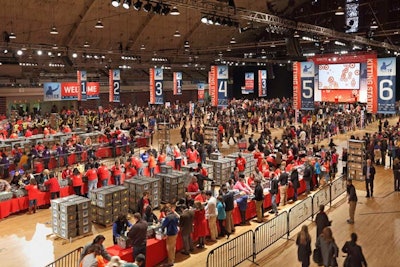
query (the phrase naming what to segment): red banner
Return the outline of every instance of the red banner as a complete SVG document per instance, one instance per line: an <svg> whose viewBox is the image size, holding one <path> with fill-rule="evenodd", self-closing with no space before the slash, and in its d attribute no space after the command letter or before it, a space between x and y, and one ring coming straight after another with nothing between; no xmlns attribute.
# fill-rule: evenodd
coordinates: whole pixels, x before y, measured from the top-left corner
<svg viewBox="0 0 400 267"><path fill-rule="evenodd" d="M211 98L211 105L214 106L218 106L218 91L217 80L218 66L211 66L211 69L209 73L209 94Z"/></svg>
<svg viewBox="0 0 400 267"><path fill-rule="evenodd" d="M378 107L377 109L378 104L377 85L377 61L376 57L374 58L369 58L367 61L367 111L371 113L377 113Z"/></svg>
<svg viewBox="0 0 400 267"><path fill-rule="evenodd" d="M300 87L301 81L300 83L301 75L300 70L301 66L299 65L302 63L298 62L294 62L293 65L293 107L295 110L299 110L301 107L301 96L299 95L301 92Z"/></svg>
<svg viewBox="0 0 400 267"><path fill-rule="evenodd" d="M87 82L86 89L87 99L99 99L100 91L100 86L98 82Z"/></svg>
<svg viewBox="0 0 400 267"><path fill-rule="evenodd" d="M78 94L80 89L80 85L76 82L65 82L61 83L61 99L64 100L77 100L78 98Z"/></svg>
<svg viewBox="0 0 400 267"><path fill-rule="evenodd" d="M150 82L150 104L155 104L156 100L155 89L154 71L156 70L154 68L150 68L149 70Z"/></svg>

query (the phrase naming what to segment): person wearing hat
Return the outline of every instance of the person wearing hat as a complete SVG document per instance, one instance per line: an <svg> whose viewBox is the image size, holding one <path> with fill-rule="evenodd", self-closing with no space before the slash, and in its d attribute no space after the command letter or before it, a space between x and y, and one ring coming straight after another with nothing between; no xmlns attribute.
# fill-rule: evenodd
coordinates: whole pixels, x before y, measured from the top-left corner
<svg viewBox="0 0 400 267"><path fill-rule="evenodd" d="M254 181L255 183L254 196L255 194L254 198L256 205L257 222L260 223L264 222L263 221L263 206L264 196L263 189L261 185L261 180L259 179L255 179Z"/></svg>

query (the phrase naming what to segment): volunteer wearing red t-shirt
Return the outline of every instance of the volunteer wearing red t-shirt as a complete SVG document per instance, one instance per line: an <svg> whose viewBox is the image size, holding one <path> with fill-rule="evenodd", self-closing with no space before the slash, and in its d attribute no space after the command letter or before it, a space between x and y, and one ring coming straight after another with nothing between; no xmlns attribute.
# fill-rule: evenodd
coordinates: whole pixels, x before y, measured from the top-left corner
<svg viewBox="0 0 400 267"><path fill-rule="evenodd" d="M88 170L87 171L85 175L87 177L88 181L88 196L90 199L90 191L97 188L98 179L97 170L96 171L95 166L93 163L90 165L90 169Z"/></svg>
<svg viewBox="0 0 400 267"><path fill-rule="evenodd" d="M60 187L57 176L56 178L54 174L55 173L50 173L49 177L50 177L46 182L45 180L44 185L48 187L51 195L51 199L55 199L60 197Z"/></svg>
<svg viewBox="0 0 400 267"><path fill-rule="evenodd" d="M188 193L190 194L192 199L196 199L194 198L198 195L199 191L199 186L197 182L197 178L196 177L192 177L190 182L187 188Z"/></svg>
<svg viewBox="0 0 400 267"><path fill-rule="evenodd" d="M75 168L71 177L72 183L73 188L76 195L82 195L82 184L83 186L82 176L78 169L76 168Z"/></svg>
<svg viewBox="0 0 400 267"><path fill-rule="evenodd" d="M103 187L108 185L108 181L110 177L109 178L110 174L109 171L107 167L104 163L101 163L101 164L97 170L98 179L99 179Z"/></svg>
<svg viewBox="0 0 400 267"><path fill-rule="evenodd" d="M122 170L120 165L119 161L116 161L114 166L112 167L111 171L113 175L114 180L114 184L116 185L120 185L121 183Z"/></svg>
<svg viewBox="0 0 400 267"><path fill-rule="evenodd" d="M237 168L238 166L239 174L244 174L244 173L246 166L246 162L245 158L243 158L241 153L239 153L238 156L235 161Z"/></svg>
<svg viewBox="0 0 400 267"><path fill-rule="evenodd" d="M30 182L30 184L25 186L26 191L27 189L28 194L29 206L29 210L28 214L32 214L32 210L34 214L35 212L36 214L37 203L38 195L40 192L40 191L37 186L37 183L35 179L31 179Z"/></svg>

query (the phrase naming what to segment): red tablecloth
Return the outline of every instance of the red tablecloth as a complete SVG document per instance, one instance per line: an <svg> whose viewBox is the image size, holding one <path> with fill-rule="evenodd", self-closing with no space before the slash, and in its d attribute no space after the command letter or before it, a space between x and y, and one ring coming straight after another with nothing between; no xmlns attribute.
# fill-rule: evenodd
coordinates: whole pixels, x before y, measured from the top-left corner
<svg viewBox="0 0 400 267"><path fill-rule="evenodd" d="M161 263L167 259L166 240L158 240L154 238L147 240L146 263L146 267L151 267ZM116 255L120 257L121 259L129 262L133 262L133 252L132 248L123 249L118 246L119 245L115 245L107 248L108 253L113 256ZM182 239L180 233L177 239L176 248L177 252L183 248L183 244Z"/></svg>

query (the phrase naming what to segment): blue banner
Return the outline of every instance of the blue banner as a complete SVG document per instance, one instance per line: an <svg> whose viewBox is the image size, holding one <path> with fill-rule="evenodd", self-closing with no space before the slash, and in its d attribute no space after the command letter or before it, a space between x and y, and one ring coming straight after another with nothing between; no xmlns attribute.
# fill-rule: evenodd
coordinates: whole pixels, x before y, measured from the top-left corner
<svg viewBox="0 0 400 267"><path fill-rule="evenodd" d="M378 104L378 108L376 112L386 114L396 114L396 107L395 103L396 97L396 58L379 58L377 61L377 69Z"/></svg>
<svg viewBox="0 0 400 267"><path fill-rule="evenodd" d="M109 72L109 102L120 102L120 70L118 69L113 69L115 70L110 69Z"/></svg>
<svg viewBox="0 0 400 267"><path fill-rule="evenodd" d="M155 104L164 104L163 82L163 69L159 68L155 68L154 71L154 76L155 94Z"/></svg>
<svg viewBox="0 0 400 267"><path fill-rule="evenodd" d="M300 72L301 76L300 82L301 80L300 90L301 88L301 105L300 109L303 110L314 110L314 85L315 67L313 62L301 62L301 70Z"/></svg>
<svg viewBox="0 0 400 267"><path fill-rule="evenodd" d="M258 95L259 97L263 97L267 96L267 71L265 70L259 70L258 73Z"/></svg>
<svg viewBox="0 0 400 267"><path fill-rule="evenodd" d="M57 101L61 100L61 83L44 83L44 101Z"/></svg>
<svg viewBox="0 0 400 267"><path fill-rule="evenodd" d="M218 107L224 107L228 105L228 81L229 75L228 70L228 66L217 66L217 81L218 103Z"/></svg>
<svg viewBox="0 0 400 267"><path fill-rule="evenodd" d="M77 72L78 79L78 83L80 86L80 90L78 94L78 100L81 101L86 101L87 99L87 72L84 70L82 70Z"/></svg>

